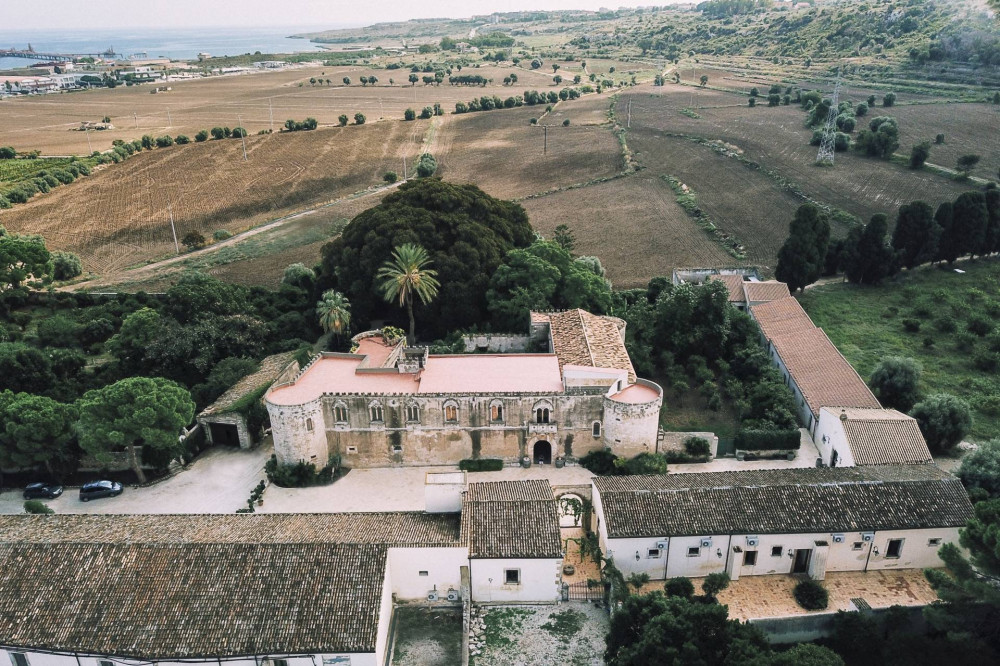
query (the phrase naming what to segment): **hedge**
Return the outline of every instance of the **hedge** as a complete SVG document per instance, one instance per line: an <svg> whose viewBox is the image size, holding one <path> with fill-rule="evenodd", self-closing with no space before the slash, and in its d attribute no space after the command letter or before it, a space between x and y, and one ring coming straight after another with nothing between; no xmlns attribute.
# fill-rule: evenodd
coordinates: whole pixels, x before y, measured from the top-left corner
<svg viewBox="0 0 1000 666"><path fill-rule="evenodd" d="M499 471L503 469L504 463L503 459L488 458L486 459L462 459L459 464L460 470L474 472Z"/></svg>
<svg viewBox="0 0 1000 666"><path fill-rule="evenodd" d="M735 439L735 449L740 450L752 451L769 450L798 450L801 443L801 436L799 430L770 430L748 429L739 431Z"/></svg>

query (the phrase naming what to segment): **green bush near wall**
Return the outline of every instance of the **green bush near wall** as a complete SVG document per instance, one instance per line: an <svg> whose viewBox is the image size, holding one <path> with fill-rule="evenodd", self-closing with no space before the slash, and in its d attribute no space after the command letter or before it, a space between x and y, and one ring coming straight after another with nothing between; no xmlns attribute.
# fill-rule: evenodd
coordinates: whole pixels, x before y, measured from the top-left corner
<svg viewBox="0 0 1000 666"><path fill-rule="evenodd" d="M460 470L472 472L476 472L499 471L503 469L505 462L501 459L488 458L488 459L462 459L459 464Z"/></svg>
<svg viewBox="0 0 1000 666"><path fill-rule="evenodd" d="M735 440L735 449L740 450L752 451L769 450L795 450L799 449L801 442L800 430L771 430L745 429L737 433Z"/></svg>

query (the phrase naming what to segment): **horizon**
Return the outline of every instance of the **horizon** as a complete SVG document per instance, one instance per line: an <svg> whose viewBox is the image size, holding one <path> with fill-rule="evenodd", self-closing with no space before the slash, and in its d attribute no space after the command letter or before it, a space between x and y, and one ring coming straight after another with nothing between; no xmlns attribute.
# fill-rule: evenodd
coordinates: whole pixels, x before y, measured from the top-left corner
<svg viewBox="0 0 1000 666"><path fill-rule="evenodd" d="M419 5L391 0L376 0L361 7L351 7L346 13L335 5L316 0L289 0L283 4L284 12L295 19L287 22L273 16L273 4L262 0L222 0L206 3L201 0L151 0L140 7L132 0L106 0L100 13L79 15L76 0L50 0L45 16L39 16L36 7L23 0L10 0L0 7L0 34L39 31L53 32L99 30L104 31L127 30L294 30L300 33L362 27L379 23L400 22L419 19L466 19L474 16L521 11L585 11L679 4L682 0L669 0L655 5L641 0L520 0L497 3L486 0L431 0Z"/></svg>

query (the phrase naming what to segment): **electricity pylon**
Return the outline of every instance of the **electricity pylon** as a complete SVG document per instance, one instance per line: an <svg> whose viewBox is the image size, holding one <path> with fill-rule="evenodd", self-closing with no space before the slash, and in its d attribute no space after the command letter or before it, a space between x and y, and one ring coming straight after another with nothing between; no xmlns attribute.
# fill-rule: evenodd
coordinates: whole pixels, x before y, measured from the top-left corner
<svg viewBox="0 0 1000 666"><path fill-rule="evenodd" d="M835 87L831 101L831 104L823 131L822 139L817 157L817 164L831 166L834 164L836 129L836 119L839 113L838 109L840 88L841 88L840 69L838 68Z"/></svg>

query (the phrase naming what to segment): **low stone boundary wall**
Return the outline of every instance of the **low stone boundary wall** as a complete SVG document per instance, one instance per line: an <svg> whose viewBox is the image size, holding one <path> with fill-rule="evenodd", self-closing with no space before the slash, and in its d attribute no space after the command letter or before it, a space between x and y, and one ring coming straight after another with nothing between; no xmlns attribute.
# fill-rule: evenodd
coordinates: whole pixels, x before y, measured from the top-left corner
<svg viewBox="0 0 1000 666"><path fill-rule="evenodd" d="M771 644L786 644L802 642L810 642L830 635L833 630L833 619L837 612L824 612L773 618L752 619L748 621L764 632ZM910 629L919 632L924 630L926 626L922 613L923 606L905 607L909 614ZM855 611L877 616L885 613L889 609L873 609L875 610Z"/></svg>
<svg viewBox="0 0 1000 666"><path fill-rule="evenodd" d="M525 352L529 350L531 343L530 337L526 335L504 334L470 334L463 337L466 353L478 352L498 353Z"/></svg>
<svg viewBox="0 0 1000 666"><path fill-rule="evenodd" d="M685 452L683 442L690 437L699 437L708 440L710 447L710 453L712 458L717 457L719 439L713 432L674 432L662 431L662 437L658 443L658 452L663 453L668 451Z"/></svg>

